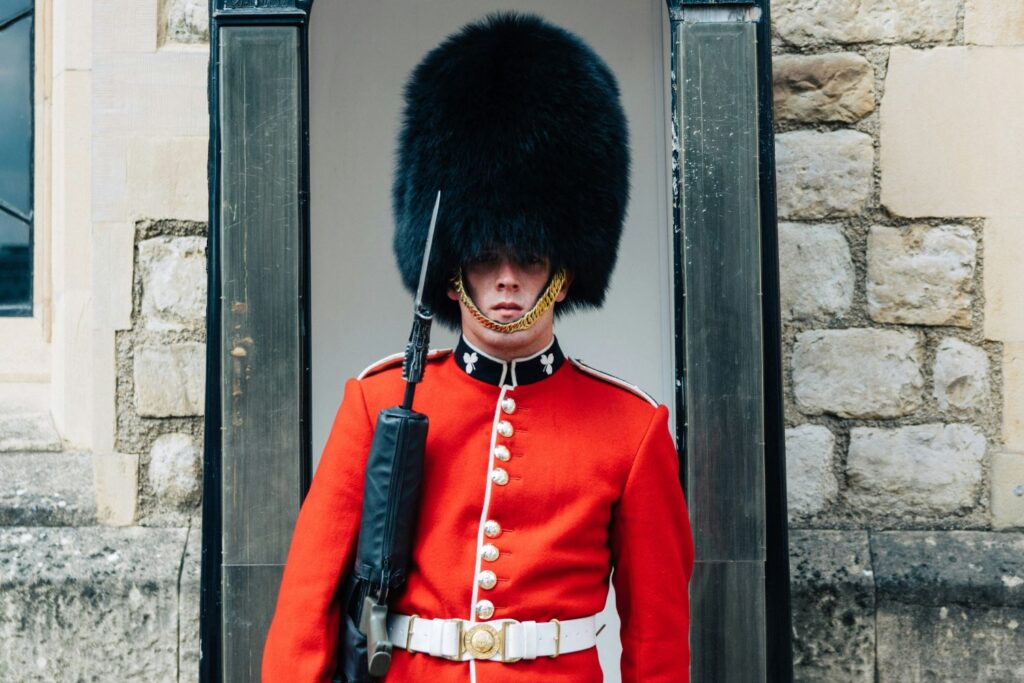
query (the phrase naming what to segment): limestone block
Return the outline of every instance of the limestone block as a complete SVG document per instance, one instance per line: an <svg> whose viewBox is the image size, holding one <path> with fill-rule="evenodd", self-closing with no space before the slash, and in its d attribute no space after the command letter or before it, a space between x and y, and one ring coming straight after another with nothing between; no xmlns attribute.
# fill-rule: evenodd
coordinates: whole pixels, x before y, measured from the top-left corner
<svg viewBox="0 0 1024 683"><path fill-rule="evenodd" d="M861 328L838 330L813 330L798 334L792 355L792 375L795 398L800 412L811 415L830 413L849 418L894 417L911 413L921 406L924 381L921 370L921 349L914 334L890 330Z"/></svg>
<svg viewBox="0 0 1024 683"><path fill-rule="evenodd" d="M92 462L98 522L111 526L129 526L135 521L138 495L138 455L117 453L93 454Z"/></svg>
<svg viewBox="0 0 1024 683"><path fill-rule="evenodd" d="M986 338L1009 342L1024 342L1024 308L1021 304L1021 265L1024 261L1024 211L1021 216L1006 218L991 218L986 220L983 235L985 261L983 283L985 296L984 319L984 331Z"/></svg>
<svg viewBox="0 0 1024 683"><path fill-rule="evenodd" d="M163 236L145 240L139 244L139 261L143 282L142 311L147 329L157 330L199 329L205 324L207 280L206 255L206 238L193 236L178 237Z"/></svg>
<svg viewBox="0 0 1024 683"><path fill-rule="evenodd" d="M156 217L206 221L208 212L207 199L207 137L167 137L145 136L130 138L128 146L128 180L129 202L128 210L130 218Z"/></svg>
<svg viewBox="0 0 1024 683"><path fill-rule="evenodd" d="M163 30L164 42L180 44L200 44L209 42L209 11L207 2L203 0L163 0Z"/></svg>
<svg viewBox="0 0 1024 683"><path fill-rule="evenodd" d="M966 0L965 5L964 26L965 42L969 44L982 45L1024 45L1024 4L1018 0Z"/></svg>
<svg viewBox="0 0 1024 683"><path fill-rule="evenodd" d="M1024 452L1024 343L1006 343L1003 347L1003 440L1006 447L1012 450Z"/></svg>
<svg viewBox="0 0 1024 683"><path fill-rule="evenodd" d="M63 296L55 298L53 324L51 400L50 408L57 429L65 443L79 445L86 448L92 448L94 403L96 394L93 390L94 355L92 345L95 339L95 332L87 322L91 319L92 291L84 289L64 292Z"/></svg>
<svg viewBox="0 0 1024 683"><path fill-rule="evenodd" d="M982 476L982 464L986 448L986 439L978 429L966 424L942 424L934 423L893 428L855 427L851 429L847 465L848 496L854 505L877 517L917 518L922 516L951 514L972 508L977 503Z"/></svg>
<svg viewBox="0 0 1024 683"><path fill-rule="evenodd" d="M795 680L808 683L874 683L875 645L875 602L870 550L867 531L795 530L790 531L790 561L794 641L793 646Z"/></svg>
<svg viewBox="0 0 1024 683"><path fill-rule="evenodd" d="M913 217L956 216L1024 216L1024 192L1020 192L1020 178L1024 177L1024 156L1019 151L1024 145L1024 119L1021 115L1020 88L1008 86L1008 76L1024 73L1024 50L1013 48L942 47L924 51L897 46L891 50L880 114L881 203L895 215Z"/></svg>
<svg viewBox="0 0 1024 683"><path fill-rule="evenodd" d="M952 337L947 337L940 342L937 348L933 373L934 383L933 394L942 410L952 408L962 410L976 409L984 405L989 395L988 367L988 357L983 349Z"/></svg>
<svg viewBox="0 0 1024 683"><path fill-rule="evenodd" d="M12 408L16 412L43 412L49 408L50 388L48 384L40 383L46 379L33 381L16 378L11 381L7 381L0 372L0 397L0 414ZM4 336L0 333L0 344Z"/></svg>
<svg viewBox="0 0 1024 683"><path fill-rule="evenodd" d="M112 328L97 327L94 331L94 342L92 346L93 396L91 404L92 410L92 431L93 437L91 448L94 453L111 453L115 451L115 441L118 437L117 419L119 407L128 407L118 405L118 366L116 344L116 331Z"/></svg>
<svg viewBox="0 0 1024 683"><path fill-rule="evenodd" d="M157 10L158 0L105 0L94 5L94 28L93 39L94 51L98 53L108 52L133 53L155 51L157 40Z"/></svg>
<svg viewBox="0 0 1024 683"><path fill-rule="evenodd" d="M198 500L200 488L200 478L201 461L200 454L191 435L176 433L163 435L156 439L150 452L150 460L148 474L150 484L158 498L163 502L174 507L183 507L194 505Z"/></svg>
<svg viewBox="0 0 1024 683"><path fill-rule="evenodd" d="M833 471L835 439L828 427L806 424L785 430L785 438L788 511L791 518L813 515L827 508L838 494L838 483Z"/></svg>
<svg viewBox="0 0 1024 683"><path fill-rule="evenodd" d="M772 5L772 22L775 33L785 42L795 45L815 45L825 43L853 44L858 43L934 42L951 41L956 33L959 0L861 0L855 3L844 0L776 0Z"/></svg>
<svg viewBox="0 0 1024 683"><path fill-rule="evenodd" d="M73 2L52 3L47 9L52 13L52 32L53 71L55 75L65 71L77 70L88 71L91 66L91 57L93 50L93 3Z"/></svg>
<svg viewBox="0 0 1024 683"><path fill-rule="evenodd" d="M778 55L773 57L772 64L775 116L778 121L853 123L875 110L874 72L870 63L863 57L855 53L835 53L816 55Z"/></svg>
<svg viewBox="0 0 1024 683"><path fill-rule="evenodd" d="M139 136L176 137L207 137L209 128L209 117L206 86L209 61L208 50L162 50L149 55L127 54L100 54L96 56L94 68L94 131L105 137L112 136L130 139Z"/></svg>
<svg viewBox="0 0 1024 683"><path fill-rule="evenodd" d="M157 528L114 529L105 527L61 528L16 527L0 529L0 654L0 680L24 683L65 680L88 681L178 681L178 637L179 615L178 580L186 537L185 529Z"/></svg>
<svg viewBox="0 0 1024 683"><path fill-rule="evenodd" d="M12 408L18 411L42 411L49 407L48 399L39 401L40 388L45 389L50 379L51 353L50 343L45 339L40 317L5 317L0 328L0 375L0 413ZM24 385L21 389L10 391L14 384Z"/></svg>
<svg viewBox="0 0 1024 683"><path fill-rule="evenodd" d="M1003 529L1015 527L1024 529L1024 454L1020 453L1005 452L994 454L992 461L991 479L992 483L992 522L994 528Z"/></svg>
<svg viewBox="0 0 1024 683"><path fill-rule="evenodd" d="M48 411L24 411L5 407L0 413L0 452L39 451L59 451L61 447L61 439L55 428L53 419Z"/></svg>
<svg viewBox="0 0 1024 683"><path fill-rule="evenodd" d="M936 227L917 225L905 229L885 226L872 226L868 237L867 292L869 314L875 321L910 324L953 325L970 328L974 268L977 244L972 231L965 226L947 225Z"/></svg>
<svg viewBox="0 0 1024 683"><path fill-rule="evenodd" d="M871 192L873 160L874 155L871 136L850 129L829 132L797 131L776 135L776 153L778 208L780 218L797 219L817 219L832 216L847 216L860 214L866 206Z"/></svg>
<svg viewBox="0 0 1024 683"><path fill-rule="evenodd" d="M95 221L115 223L120 222L127 225L127 199L128 195L127 158L128 140L122 135L97 135L92 138L93 161L92 168L92 216ZM96 116L97 125L101 120L97 111Z"/></svg>
<svg viewBox="0 0 1024 683"><path fill-rule="evenodd" d="M54 78L52 100L52 158L61 162L51 164L52 188L52 212L50 217L52 256L53 289L55 296L62 292L88 289L91 284L90 251L92 246L91 200L91 74L87 71L68 71Z"/></svg>
<svg viewBox="0 0 1024 683"><path fill-rule="evenodd" d="M134 227L128 224L94 223L92 258L93 264L95 302L94 309L97 327L122 330L131 328L133 278L134 274Z"/></svg>
<svg viewBox="0 0 1024 683"><path fill-rule="evenodd" d="M91 475L89 456L81 453L21 453L17 454L0 454L0 525L7 526L31 525L36 526L95 525L97 509L92 493L87 484Z"/></svg>
<svg viewBox="0 0 1024 683"><path fill-rule="evenodd" d="M878 681L1018 681L1024 676L1024 576L1020 559L1024 554L1024 536L1018 533L965 531L937 532L873 532L871 542L876 581Z"/></svg>
<svg viewBox="0 0 1024 683"><path fill-rule="evenodd" d="M205 345L201 343L186 342L161 346L143 345L136 349L134 357L135 405L139 415L146 417L199 416L204 412Z"/></svg>
<svg viewBox="0 0 1024 683"><path fill-rule="evenodd" d="M808 225L781 223L779 227L779 258L782 313L785 319L805 320L819 317L842 316L848 312L852 303L855 286L855 273L849 247L845 238L838 226L824 224Z"/></svg>

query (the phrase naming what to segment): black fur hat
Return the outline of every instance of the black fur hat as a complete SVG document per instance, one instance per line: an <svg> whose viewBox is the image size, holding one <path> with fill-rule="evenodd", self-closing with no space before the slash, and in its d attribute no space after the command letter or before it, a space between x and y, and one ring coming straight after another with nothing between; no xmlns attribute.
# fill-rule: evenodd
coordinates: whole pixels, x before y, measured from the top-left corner
<svg viewBox="0 0 1024 683"><path fill-rule="evenodd" d="M416 289L431 211L438 189L442 197L424 300L442 323L454 327L460 322L458 304L446 298L447 285L460 266L488 248L506 246L520 255L541 254L550 257L553 268L567 267L574 278L567 298L557 311L602 304L616 258L628 198L629 156L627 124L615 78L603 60L579 37L532 14L498 13L466 26L428 53L414 70L404 90L405 107L392 194L396 228L393 245L404 284L411 292Z"/></svg>

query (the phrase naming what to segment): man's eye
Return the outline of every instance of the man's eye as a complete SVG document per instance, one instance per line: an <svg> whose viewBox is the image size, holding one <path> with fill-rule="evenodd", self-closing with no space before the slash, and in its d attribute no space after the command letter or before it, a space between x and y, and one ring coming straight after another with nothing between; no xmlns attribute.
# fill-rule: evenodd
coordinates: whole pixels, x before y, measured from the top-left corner
<svg viewBox="0 0 1024 683"><path fill-rule="evenodd" d="M470 261L470 266L479 266L490 265L498 261L498 255L495 253L482 253Z"/></svg>

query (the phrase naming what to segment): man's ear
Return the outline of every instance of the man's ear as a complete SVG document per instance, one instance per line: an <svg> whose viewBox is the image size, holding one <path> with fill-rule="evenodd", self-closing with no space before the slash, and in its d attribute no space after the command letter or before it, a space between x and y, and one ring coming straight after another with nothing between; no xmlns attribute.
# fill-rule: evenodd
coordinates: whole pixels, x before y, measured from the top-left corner
<svg viewBox="0 0 1024 683"><path fill-rule="evenodd" d="M457 291L453 287L449 285L447 288L447 295L450 300L455 301L459 301L460 297Z"/></svg>
<svg viewBox="0 0 1024 683"><path fill-rule="evenodd" d="M562 286L560 291L555 300L557 302L562 302L567 296L571 284L573 279L573 274L567 271L566 274L565 281Z"/></svg>

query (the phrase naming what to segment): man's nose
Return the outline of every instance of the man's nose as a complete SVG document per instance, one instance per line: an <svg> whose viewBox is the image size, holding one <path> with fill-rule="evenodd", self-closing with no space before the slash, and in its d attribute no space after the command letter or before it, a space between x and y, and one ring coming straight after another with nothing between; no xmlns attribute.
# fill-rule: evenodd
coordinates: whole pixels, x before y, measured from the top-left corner
<svg viewBox="0 0 1024 683"><path fill-rule="evenodd" d="M513 262L507 258L502 258L498 270L496 283L499 289L512 289L514 290L519 288L519 277L518 270Z"/></svg>

